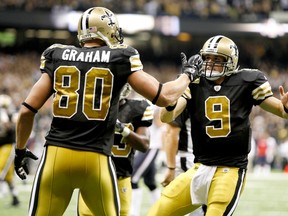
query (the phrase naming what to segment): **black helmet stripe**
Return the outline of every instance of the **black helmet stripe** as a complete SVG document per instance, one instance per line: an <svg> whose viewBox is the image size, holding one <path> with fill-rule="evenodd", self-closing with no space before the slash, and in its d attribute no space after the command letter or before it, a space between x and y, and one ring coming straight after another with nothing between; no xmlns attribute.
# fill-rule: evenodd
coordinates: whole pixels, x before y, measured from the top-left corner
<svg viewBox="0 0 288 216"><path fill-rule="evenodd" d="M94 8L90 8L92 9L85 11L81 19L81 30L83 30L83 33L84 35L87 34L87 29L89 26L89 16Z"/></svg>
<svg viewBox="0 0 288 216"><path fill-rule="evenodd" d="M219 41L224 37L220 35L218 36L216 36L212 38L211 39L209 42L208 48L210 49L213 48L211 49L216 48L217 48Z"/></svg>

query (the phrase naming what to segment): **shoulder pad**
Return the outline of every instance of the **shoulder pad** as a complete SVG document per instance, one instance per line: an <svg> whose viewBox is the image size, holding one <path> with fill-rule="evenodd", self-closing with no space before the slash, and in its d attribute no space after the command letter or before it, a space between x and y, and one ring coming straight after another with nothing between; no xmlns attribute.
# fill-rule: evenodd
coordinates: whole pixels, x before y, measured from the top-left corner
<svg viewBox="0 0 288 216"><path fill-rule="evenodd" d="M47 48L46 50L57 48L65 48L69 46L67 45L66 45L55 43L57 44L54 44Z"/></svg>
<svg viewBox="0 0 288 216"><path fill-rule="evenodd" d="M237 72L237 73L241 74L242 79L247 82L250 82L256 80L259 75L262 74L264 77L264 74L260 71L257 69L242 69Z"/></svg>
<svg viewBox="0 0 288 216"><path fill-rule="evenodd" d="M140 55L139 54L138 50L137 50L134 48L130 46L126 46L128 47L124 50L124 54L128 56Z"/></svg>
<svg viewBox="0 0 288 216"><path fill-rule="evenodd" d="M47 53L52 53L55 48L64 48L68 47L68 45L58 44L54 44L50 46L42 53L42 56L46 56L49 54Z"/></svg>

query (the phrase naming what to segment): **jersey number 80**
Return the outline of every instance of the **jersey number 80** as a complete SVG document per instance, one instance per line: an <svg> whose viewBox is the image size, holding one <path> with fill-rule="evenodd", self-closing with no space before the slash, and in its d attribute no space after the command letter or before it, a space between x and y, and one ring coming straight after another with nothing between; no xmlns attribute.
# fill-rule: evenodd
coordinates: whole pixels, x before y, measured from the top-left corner
<svg viewBox="0 0 288 216"><path fill-rule="evenodd" d="M92 120L105 120L109 110L111 99L113 84L113 75L108 68L99 68L93 67L85 74L84 85L83 83L84 88L81 86L80 79L81 78L79 69L74 66L61 66L57 68L54 74L54 84L55 96L53 100L53 115L57 117L70 118L77 113L78 103L82 103L82 108L81 112L85 115L87 119ZM84 97L80 97L79 92L82 92L83 96ZM83 91L79 91L82 87Z"/></svg>

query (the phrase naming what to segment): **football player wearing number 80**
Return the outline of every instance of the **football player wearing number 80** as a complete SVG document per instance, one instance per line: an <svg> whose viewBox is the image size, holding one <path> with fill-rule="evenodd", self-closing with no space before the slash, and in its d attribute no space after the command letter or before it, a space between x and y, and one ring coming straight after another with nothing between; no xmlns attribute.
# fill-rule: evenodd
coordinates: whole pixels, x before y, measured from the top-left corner
<svg viewBox="0 0 288 216"><path fill-rule="evenodd" d="M145 153L149 148L149 141L150 139L149 128L152 124L154 111L151 103L144 99L137 99L127 98L131 90L130 84L125 84L120 96L118 118L115 129L115 137L112 149L112 159L115 165L116 170L118 187L121 207L120 208L120 216L129 216L131 203L132 190L131 177L133 169L132 165L134 160L135 150L138 150ZM82 196L79 196L78 209L78 215L85 216L93 215L83 200Z"/></svg>
<svg viewBox="0 0 288 216"><path fill-rule="evenodd" d="M174 179L162 192L162 196L150 210L148 216L154 216L183 215L193 211L200 205L207 206L205 216L225 216L232 215L235 210L244 187L251 139L251 131L249 117L253 106L259 105L264 110L283 118L288 118L288 93L280 86L280 99L274 97L269 83L263 72L255 69L239 69L238 62L239 53L236 44L230 39L221 35L217 35L208 39L204 44L200 52L203 62L200 78L189 85L191 97L180 97L174 109L161 109L161 121L170 122L187 107L189 112L193 145L194 160L195 164L188 170Z"/></svg>
<svg viewBox="0 0 288 216"><path fill-rule="evenodd" d="M124 44L121 30L116 17L110 10L102 7L94 7L85 11L79 20L78 33L79 47L69 45L55 44L46 49L42 54L40 68L42 75L32 88L27 97L22 104L16 128L15 170L20 179L25 179L29 172L26 161L27 158L38 159L35 155L25 147L31 132L35 115L48 99L52 96L52 111L53 117L50 129L46 137L43 154L36 173L29 206L29 215L50 215L54 216L63 215L70 201L74 189L79 188L84 201L94 215L103 215L114 216L119 215L120 210L117 183L117 177L112 163L111 154L114 137L114 130L118 114L118 104L121 90L125 83L129 83L134 90L158 106L169 107L174 104L188 86L190 82L198 77L201 64L200 58L196 58L192 66L187 64L184 55L182 59L186 66L182 68L182 74L175 80L161 84L154 77L143 71L143 66L138 51L132 47Z"/></svg>

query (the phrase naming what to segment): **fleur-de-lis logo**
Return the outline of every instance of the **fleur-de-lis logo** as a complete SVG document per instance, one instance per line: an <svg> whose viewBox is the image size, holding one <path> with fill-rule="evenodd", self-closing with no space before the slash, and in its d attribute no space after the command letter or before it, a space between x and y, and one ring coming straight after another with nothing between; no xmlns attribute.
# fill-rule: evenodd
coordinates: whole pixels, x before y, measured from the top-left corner
<svg viewBox="0 0 288 216"><path fill-rule="evenodd" d="M232 49L232 55L236 56L237 58L239 55L238 47L235 45L230 45L230 49Z"/></svg>
<svg viewBox="0 0 288 216"><path fill-rule="evenodd" d="M111 14L107 11L105 11L106 14L101 16L101 20L103 20L107 18L108 20L109 18L108 26L112 26L111 27L116 24L114 20L112 19L114 18L113 14Z"/></svg>

